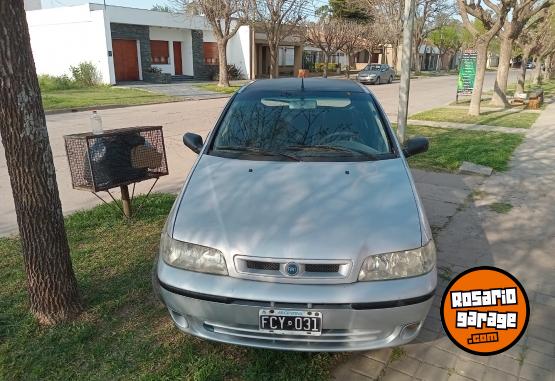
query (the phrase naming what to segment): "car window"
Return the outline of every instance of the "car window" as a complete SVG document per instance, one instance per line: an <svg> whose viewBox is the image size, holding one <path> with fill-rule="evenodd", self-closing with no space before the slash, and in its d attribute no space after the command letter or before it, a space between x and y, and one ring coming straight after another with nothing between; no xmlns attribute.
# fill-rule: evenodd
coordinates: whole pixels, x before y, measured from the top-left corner
<svg viewBox="0 0 555 381"><path fill-rule="evenodd" d="M365 69L365 70L370 71L380 71L382 67L382 65L377 64L373 64L371 65L367 65Z"/></svg>
<svg viewBox="0 0 555 381"><path fill-rule="evenodd" d="M287 93L263 93L257 92L253 94L240 94L233 100L216 133L209 154L231 154L237 157L250 156L268 156L264 159L284 160L278 154L285 154L303 159L332 161L337 158L363 160L369 159L374 160L391 157L392 149L382 120L370 95L363 93L346 93L334 92L314 94L309 92Z"/></svg>

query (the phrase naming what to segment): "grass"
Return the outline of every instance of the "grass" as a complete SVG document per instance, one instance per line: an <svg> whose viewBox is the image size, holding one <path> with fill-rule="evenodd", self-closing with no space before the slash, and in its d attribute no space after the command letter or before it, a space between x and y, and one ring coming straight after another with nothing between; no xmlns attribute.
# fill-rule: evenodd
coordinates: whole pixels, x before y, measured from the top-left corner
<svg viewBox="0 0 555 381"><path fill-rule="evenodd" d="M250 349L204 341L181 333L171 322L166 309L154 300L151 289L150 276L153 258L158 247L160 232L174 199L172 195L156 194L148 198L139 216L127 223L109 206L104 205L67 217L66 224L73 264L86 310L76 321L49 328L38 326L28 310L20 242L17 238L0 238L0 358L0 380L65 380L72 379L105 380L130 379L161 380L179 379L194 380L297 380L329 378L329 371L340 356L322 353L312 354Z"/></svg>
<svg viewBox="0 0 555 381"><path fill-rule="evenodd" d="M93 87L77 89L55 90L50 90L46 89L42 91L43 107L48 110L73 109L83 107L91 107L112 105L116 106L123 105L137 105L166 102L174 100L177 98L137 89L122 88L106 86Z"/></svg>
<svg viewBox="0 0 555 381"><path fill-rule="evenodd" d="M411 116L410 119L461 123L470 124L475 124L506 127L511 128L530 128L539 116L539 113L518 112L490 111L483 112L478 116L469 116L467 110L444 107L421 112Z"/></svg>
<svg viewBox="0 0 555 381"><path fill-rule="evenodd" d="M241 85L231 85L228 87L220 87L215 83L208 83L204 84L200 84L194 85L197 87L205 90L227 94L232 94L238 90L243 86Z"/></svg>
<svg viewBox="0 0 555 381"><path fill-rule="evenodd" d="M493 203L488 206L490 210L500 214L505 214L509 213L512 209L513 208L512 204L504 202L496 202L494 203Z"/></svg>
<svg viewBox="0 0 555 381"><path fill-rule="evenodd" d="M547 96L551 96L555 94L555 79L553 80L544 81L541 85L535 85L533 84L529 81L526 82L524 87L525 91L528 91L536 89L541 88L544 90L544 95ZM510 94L513 94L516 88L516 84L510 84L507 89ZM530 75L528 71L526 76Z"/></svg>
<svg viewBox="0 0 555 381"><path fill-rule="evenodd" d="M454 172L459 168L463 161L467 161L491 167L497 171L505 171L508 166L508 162L513 152L524 138L519 134L509 134L493 132L473 131L420 126L408 126L407 133L408 137L419 135L429 138L430 146L429 151L409 158L409 164L413 167L431 170L449 171Z"/></svg>

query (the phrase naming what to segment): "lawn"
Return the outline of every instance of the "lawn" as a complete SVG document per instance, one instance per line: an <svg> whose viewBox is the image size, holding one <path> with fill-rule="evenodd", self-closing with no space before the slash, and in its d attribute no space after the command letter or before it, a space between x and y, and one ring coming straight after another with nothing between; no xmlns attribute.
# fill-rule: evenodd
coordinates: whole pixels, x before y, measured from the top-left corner
<svg viewBox="0 0 555 381"><path fill-rule="evenodd" d="M100 86L88 88L60 90L42 90L43 107L47 110L72 109L83 107L91 107L113 105L137 105L167 102L178 99L177 98L151 92L136 89L112 87L108 86Z"/></svg>
<svg viewBox="0 0 555 381"><path fill-rule="evenodd" d="M467 161L491 167L497 171L503 171L507 169L508 162L513 152L524 138L519 134L510 134L491 132L474 131L418 126L409 126L407 131L409 136L421 135L430 138L430 148L428 152L409 158L409 164L413 167L432 170L457 171L463 161Z"/></svg>
<svg viewBox="0 0 555 381"><path fill-rule="evenodd" d="M539 113L523 112L486 111L482 112L480 116L470 116L466 109L442 107L426 111L410 116L410 119L417 120L439 121L472 124L488 125L515 128L530 128L539 116Z"/></svg>
<svg viewBox="0 0 555 381"><path fill-rule="evenodd" d="M238 90L243 86L241 85L231 85L228 87L221 87L216 84L218 83L207 83L205 84L200 84L194 85L197 87L205 90L227 94L232 94Z"/></svg>
<svg viewBox="0 0 555 381"><path fill-rule="evenodd" d="M63 380L76 379L99 380L133 379L164 380L176 379L197 380L284 380L327 379L332 368L341 355L296 353L251 349L208 342L186 335L173 326L165 308L155 301L151 290L150 275L153 258L158 247L160 232L174 199L171 195L158 194L150 197L138 216L131 222L126 222L111 208L105 205L72 215L65 220L71 248L73 264L86 310L76 321L51 328L39 327L28 312L20 242L14 238L0 238L0 358L0 380Z"/></svg>

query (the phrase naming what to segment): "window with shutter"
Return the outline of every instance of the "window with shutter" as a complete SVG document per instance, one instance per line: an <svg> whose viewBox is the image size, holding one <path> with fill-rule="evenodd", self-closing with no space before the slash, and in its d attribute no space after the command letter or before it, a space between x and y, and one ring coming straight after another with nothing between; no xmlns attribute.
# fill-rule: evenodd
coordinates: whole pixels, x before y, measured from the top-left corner
<svg viewBox="0 0 555 381"><path fill-rule="evenodd" d="M150 41L151 47L151 56L152 64L169 64L169 45L168 41L152 40Z"/></svg>

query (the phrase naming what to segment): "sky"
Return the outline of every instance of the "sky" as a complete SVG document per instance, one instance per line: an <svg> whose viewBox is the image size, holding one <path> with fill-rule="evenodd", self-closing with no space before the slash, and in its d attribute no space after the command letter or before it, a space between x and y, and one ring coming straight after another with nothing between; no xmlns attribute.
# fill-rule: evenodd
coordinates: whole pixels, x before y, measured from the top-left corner
<svg viewBox="0 0 555 381"><path fill-rule="evenodd" d="M126 6L136 8L150 9L153 5L157 4L164 5L170 5L171 0L106 0L106 5L113 5ZM42 6L46 8L64 6L76 5L88 3L89 1L85 0L42 0ZM102 3L104 0L91 0L90 2L97 3Z"/></svg>

